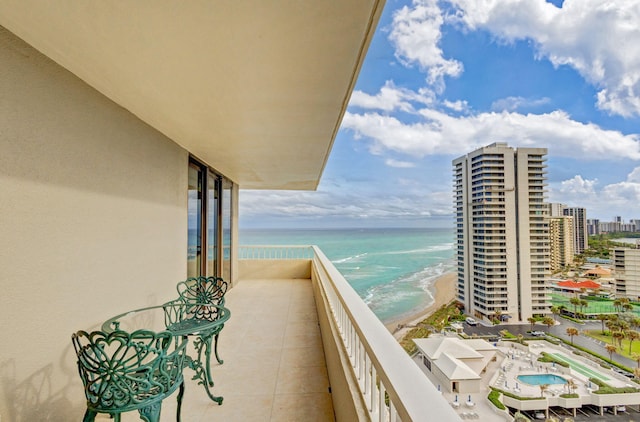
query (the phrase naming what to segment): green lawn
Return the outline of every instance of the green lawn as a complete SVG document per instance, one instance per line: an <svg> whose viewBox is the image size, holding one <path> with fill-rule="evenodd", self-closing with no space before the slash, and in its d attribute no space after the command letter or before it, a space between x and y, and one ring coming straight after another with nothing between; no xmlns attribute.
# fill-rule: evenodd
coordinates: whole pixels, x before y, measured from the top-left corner
<svg viewBox="0 0 640 422"><path fill-rule="evenodd" d="M620 347L616 339L615 345L618 349L617 354L624 356L631 359L636 360L633 356L635 354L640 354L640 340L636 340L632 343L631 354L629 354L629 340L623 339L622 343L622 347ZM611 336L607 334L603 335L601 329L597 330L591 330L584 332L588 336L601 341L607 344L612 344L612 340Z"/></svg>

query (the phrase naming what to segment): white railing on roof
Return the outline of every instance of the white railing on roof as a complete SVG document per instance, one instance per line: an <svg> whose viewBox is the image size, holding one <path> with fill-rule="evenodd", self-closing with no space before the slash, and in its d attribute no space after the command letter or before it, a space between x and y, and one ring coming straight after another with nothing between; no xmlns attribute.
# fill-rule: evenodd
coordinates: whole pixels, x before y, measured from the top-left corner
<svg viewBox="0 0 640 422"><path fill-rule="evenodd" d="M323 302L330 306L326 311L332 325L341 337L342 347L349 357L352 373L357 382L361 398L369 414L370 420L383 422L410 421L429 421L433 420L450 421L461 420L458 415L416 365L391 334L317 246L239 246L239 259L313 259L312 268L323 296Z"/></svg>
<svg viewBox="0 0 640 422"><path fill-rule="evenodd" d="M263 259L267 260L276 259L312 259L314 256L314 252L311 246L289 245L274 246L272 245L248 245L248 246L239 246L239 259Z"/></svg>

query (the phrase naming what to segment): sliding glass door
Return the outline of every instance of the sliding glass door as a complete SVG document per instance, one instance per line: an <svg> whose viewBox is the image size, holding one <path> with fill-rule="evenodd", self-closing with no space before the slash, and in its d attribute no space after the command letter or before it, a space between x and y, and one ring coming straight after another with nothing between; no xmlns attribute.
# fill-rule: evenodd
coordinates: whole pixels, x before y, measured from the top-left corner
<svg viewBox="0 0 640 422"><path fill-rule="evenodd" d="M226 280L231 280L230 262L231 253L232 203L232 198L235 192L233 183L217 173L204 164L192 158L189 163L188 188L188 257L187 277L206 276L215 276L222 277Z"/></svg>
<svg viewBox="0 0 640 422"><path fill-rule="evenodd" d="M202 168L196 163L190 161L188 172L188 240L187 263L187 276L192 277L201 275L202 261L202 241L203 221L202 217L203 203L203 193Z"/></svg>

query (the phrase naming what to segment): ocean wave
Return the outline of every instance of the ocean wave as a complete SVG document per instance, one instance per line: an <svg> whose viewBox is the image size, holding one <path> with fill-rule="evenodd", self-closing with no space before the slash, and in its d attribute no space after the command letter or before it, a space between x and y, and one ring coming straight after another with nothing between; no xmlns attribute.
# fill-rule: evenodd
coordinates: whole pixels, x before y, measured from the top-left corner
<svg viewBox="0 0 640 422"><path fill-rule="evenodd" d="M331 262L334 264L339 264L351 261L360 259L365 257L370 253L362 253L360 254L359 254L340 259L334 260Z"/></svg>
<svg viewBox="0 0 640 422"><path fill-rule="evenodd" d="M376 255L380 256L389 255L403 255L422 254L445 251L453 250L455 244L451 243L445 243L447 244L442 244L430 246L425 248L421 248L404 250L393 250L389 251L373 252L369 255Z"/></svg>
<svg viewBox="0 0 640 422"><path fill-rule="evenodd" d="M436 279L453 268L453 263L445 262L441 262L435 265L426 267L418 271L408 274L402 276L383 284L378 284L370 287L360 295L364 302L377 314L382 316L387 315L395 316L403 314L418 307L427 307L431 305L435 299L432 291L432 287Z"/></svg>

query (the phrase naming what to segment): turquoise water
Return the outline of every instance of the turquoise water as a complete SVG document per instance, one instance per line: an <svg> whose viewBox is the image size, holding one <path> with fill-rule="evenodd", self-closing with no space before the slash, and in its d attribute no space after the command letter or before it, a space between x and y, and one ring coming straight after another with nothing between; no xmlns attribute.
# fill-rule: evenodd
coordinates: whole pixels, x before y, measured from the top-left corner
<svg viewBox="0 0 640 422"><path fill-rule="evenodd" d="M272 229L268 230L242 229L239 234L240 245L317 245L343 275L369 307L384 323L421 310L433 303L433 296L430 288L436 278L445 272L454 270L453 251L453 232L449 229L364 229L312 230Z"/></svg>
<svg viewBox="0 0 640 422"><path fill-rule="evenodd" d="M517 377L519 381L531 385L557 384L566 384L567 380L564 378L556 375L550 374L535 374L533 375L520 375Z"/></svg>

